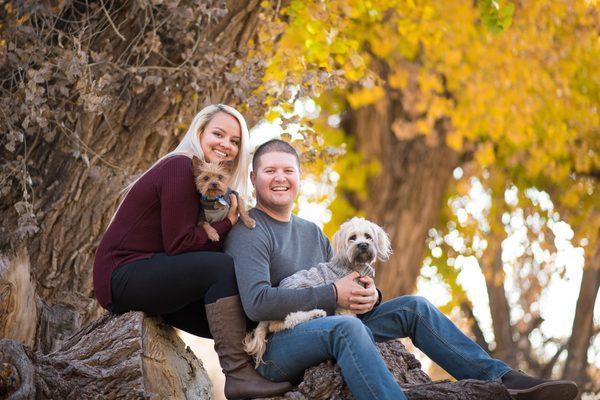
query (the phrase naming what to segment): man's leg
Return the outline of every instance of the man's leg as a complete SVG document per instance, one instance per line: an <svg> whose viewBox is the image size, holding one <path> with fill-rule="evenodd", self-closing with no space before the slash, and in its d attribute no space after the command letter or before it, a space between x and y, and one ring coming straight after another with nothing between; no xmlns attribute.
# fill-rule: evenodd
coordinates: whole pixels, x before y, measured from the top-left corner
<svg viewBox="0 0 600 400"><path fill-rule="evenodd" d="M305 369L327 360L335 360L340 367L345 381L355 398L360 399L387 399L402 400L406 397L388 369L374 344L374 339L369 330L359 319L349 316L332 316L304 322L291 329L273 334L269 339L264 357L265 363L259 366L258 371L270 380L296 382L302 379Z"/></svg>
<svg viewBox="0 0 600 400"><path fill-rule="evenodd" d="M498 379L511 370L509 366L498 360L493 359L478 345L464 334L444 315L437 308L424 298L419 296L402 296L381 304L377 308L361 317L366 326L370 328L377 341L384 341L397 338L410 337L414 344L445 370L457 379L465 379L469 378L488 381Z"/></svg>
<svg viewBox="0 0 600 400"><path fill-rule="evenodd" d="M445 316L425 298L417 296L402 296L384 303L361 317L366 326L370 328L376 340L381 341L404 337L410 337L414 344L449 373L457 379L468 379L489 380L500 379L514 398L520 400L570 400L576 397L578 390L576 384L570 381L554 381L538 379L515 371L501 361L492 358L479 346L464 334Z"/></svg>

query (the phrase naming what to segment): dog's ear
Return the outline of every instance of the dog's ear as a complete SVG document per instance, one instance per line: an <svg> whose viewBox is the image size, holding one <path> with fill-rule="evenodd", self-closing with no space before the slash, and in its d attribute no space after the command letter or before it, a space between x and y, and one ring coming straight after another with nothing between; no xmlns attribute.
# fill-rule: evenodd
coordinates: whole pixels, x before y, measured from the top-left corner
<svg viewBox="0 0 600 400"><path fill-rule="evenodd" d="M204 164L204 162L198 157L194 155L192 157L192 162L193 170L196 174L199 170L201 170Z"/></svg>
<svg viewBox="0 0 600 400"><path fill-rule="evenodd" d="M391 242L389 237L387 233L378 225L371 222L372 227L374 235L374 243L377 253L377 258L382 261L387 261L392 253Z"/></svg>
<svg viewBox="0 0 600 400"><path fill-rule="evenodd" d="M344 227L343 223L333 237L333 249L334 257L338 258L345 257L346 236Z"/></svg>
<svg viewBox="0 0 600 400"><path fill-rule="evenodd" d="M218 164L223 168L230 174L232 173L234 162L231 160L227 160L229 161L222 161Z"/></svg>

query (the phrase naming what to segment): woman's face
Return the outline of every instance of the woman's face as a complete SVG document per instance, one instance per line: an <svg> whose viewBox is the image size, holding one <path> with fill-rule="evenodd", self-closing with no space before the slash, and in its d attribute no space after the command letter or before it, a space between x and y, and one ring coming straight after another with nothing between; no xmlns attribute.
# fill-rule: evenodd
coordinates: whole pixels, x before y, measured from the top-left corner
<svg viewBox="0 0 600 400"><path fill-rule="evenodd" d="M222 112L218 112L208 123L204 131L200 136L200 144L206 161L212 162L231 161L235 160L238 154L241 142L241 131L240 126L236 118L229 114Z"/></svg>

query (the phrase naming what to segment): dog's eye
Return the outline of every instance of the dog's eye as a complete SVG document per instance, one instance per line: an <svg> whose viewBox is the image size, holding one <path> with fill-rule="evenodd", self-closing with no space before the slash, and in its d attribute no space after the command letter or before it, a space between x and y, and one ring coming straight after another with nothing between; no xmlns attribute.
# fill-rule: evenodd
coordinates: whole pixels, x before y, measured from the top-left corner
<svg viewBox="0 0 600 400"><path fill-rule="evenodd" d="M369 240L373 239L372 238L371 235L367 234L365 234L365 238Z"/></svg>
<svg viewBox="0 0 600 400"><path fill-rule="evenodd" d="M356 240L356 235L351 235L349 238L350 241L352 241Z"/></svg>
<svg viewBox="0 0 600 400"><path fill-rule="evenodd" d="M223 180L225 178L221 175L219 175L218 178L219 180Z"/></svg>
<svg viewBox="0 0 600 400"><path fill-rule="evenodd" d="M203 179L204 181L208 181L210 178L207 176L206 175Z"/></svg>

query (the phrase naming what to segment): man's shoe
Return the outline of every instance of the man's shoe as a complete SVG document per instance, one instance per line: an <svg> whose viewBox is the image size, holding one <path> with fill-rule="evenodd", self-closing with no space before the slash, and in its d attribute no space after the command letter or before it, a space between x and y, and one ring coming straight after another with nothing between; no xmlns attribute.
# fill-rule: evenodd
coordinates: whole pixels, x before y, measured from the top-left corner
<svg viewBox="0 0 600 400"><path fill-rule="evenodd" d="M562 380L547 380L532 377L521 372L512 370L502 377L502 383L507 389L510 395L516 400L573 400L578 394L578 388L575 382Z"/></svg>

